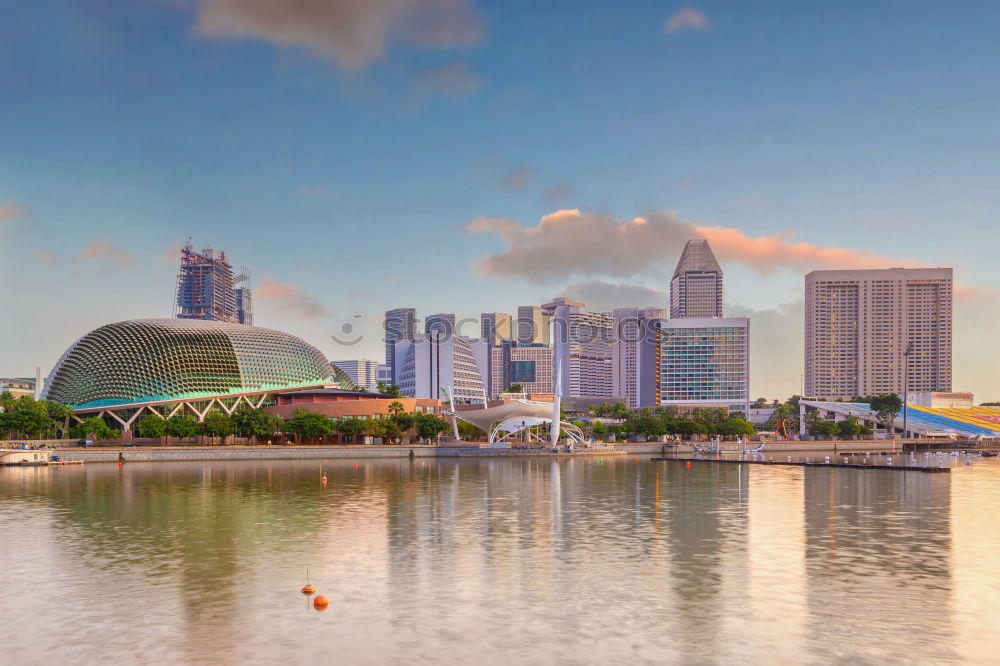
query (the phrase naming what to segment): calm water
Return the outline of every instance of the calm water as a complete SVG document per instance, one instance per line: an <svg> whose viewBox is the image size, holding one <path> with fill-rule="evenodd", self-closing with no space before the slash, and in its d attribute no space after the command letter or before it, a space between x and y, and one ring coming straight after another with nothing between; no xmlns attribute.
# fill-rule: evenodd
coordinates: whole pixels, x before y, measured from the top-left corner
<svg viewBox="0 0 1000 666"><path fill-rule="evenodd" d="M324 464L330 485L321 488L318 462L95 464L72 468L0 468L0 613L4 619L0 663L395 663L404 664L749 663L996 663L1000 649L995 623L1000 617L1000 462L985 461L944 474L724 465L661 463L629 459L527 460L366 461ZM315 612L300 592L308 566L313 584L332 601L327 612Z"/></svg>

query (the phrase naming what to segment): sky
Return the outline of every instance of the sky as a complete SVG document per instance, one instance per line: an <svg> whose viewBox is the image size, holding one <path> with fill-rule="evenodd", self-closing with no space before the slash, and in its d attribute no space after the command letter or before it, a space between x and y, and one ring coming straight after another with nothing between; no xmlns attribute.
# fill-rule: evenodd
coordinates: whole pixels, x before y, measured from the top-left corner
<svg viewBox="0 0 1000 666"><path fill-rule="evenodd" d="M87 331L110 321L171 315L180 245L218 248L254 273L256 324L298 334L334 358L382 358L381 314L395 306L472 317L570 295L593 309L666 305L666 285L686 239L708 237L726 273L727 311L752 316L751 393L773 399L801 391L804 274L815 268L949 266L956 270L954 389L975 391L977 400L1000 400L1000 268L996 261L1000 229L1000 5L991 1L767 2L392 0L34 0L0 0L0 280L0 376L32 376L36 365L46 374L67 347Z"/></svg>

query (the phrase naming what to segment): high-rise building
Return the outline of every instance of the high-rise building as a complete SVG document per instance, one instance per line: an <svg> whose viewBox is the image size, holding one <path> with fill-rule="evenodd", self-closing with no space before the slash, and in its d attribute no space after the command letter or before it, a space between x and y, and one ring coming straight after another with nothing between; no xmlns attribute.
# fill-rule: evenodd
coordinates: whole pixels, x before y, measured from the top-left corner
<svg viewBox="0 0 1000 666"><path fill-rule="evenodd" d="M416 332L416 312L414 308L399 308L386 311L383 324L385 335L385 364L390 368L391 383L399 384L399 373L395 361L395 349L398 342L404 340L413 340Z"/></svg>
<svg viewBox="0 0 1000 666"><path fill-rule="evenodd" d="M376 391L377 389L379 363L377 361L361 359L354 359L352 360L338 360L329 362L331 365L338 368L346 373L351 380L356 386L364 388L369 391Z"/></svg>
<svg viewBox="0 0 1000 666"><path fill-rule="evenodd" d="M564 298L558 298L541 307L549 318L553 336L553 360L560 365L559 381L553 388L564 397L607 398L617 397L612 393L612 356L614 335L612 314L604 312L586 312L583 304Z"/></svg>
<svg viewBox="0 0 1000 666"><path fill-rule="evenodd" d="M660 325L661 350L660 355L660 405L672 405L680 407L726 407L732 412L749 413L749 318L674 318Z"/></svg>
<svg viewBox="0 0 1000 666"><path fill-rule="evenodd" d="M515 336L516 341L521 344L547 344L549 340L549 322L541 306L519 306L517 310L517 316Z"/></svg>
<svg viewBox="0 0 1000 666"><path fill-rule="evenodd" d="M456 316L452 313L436 313L428 316L425 321L425 333L430 333L433 331L437 331L441 332L447 336L451 336L455 333L456 323Z"/></svg>
<svg viewBox="0 0 1000 666"><path fill-rule="evenodd" d="M234 275L232 266L224 252L216 252L211 248L206 248L199 253L195 251L189 240L181 250L181 260L176 287L175 314L176 318L218 321L253 325L249 270L242 267L239 275Z"/></svg>
<svg viewBox="0 0 1000 666"><path fill-rule="evenodd" d="M904 389L904 369L908 367L908 391L950 391L952 386L952 268L916 269L892 268L867 270L826 270L810 272L805 278L805 364L804 391L807 396L831 400L888 393L902 394ZM912 344L908 362L903 355Z"/></svg>
<svg viewBox="0 0 1000 666"><path fill-rule="evenodd" d="M503 340L500 345L491 348L491 379L488 387L491 398L496 398L513 384L520 384L523 392L529 394L548 394L553 392L553 369L552 348L547 345L536 344L522 345L512 340Z"/></svg>
<svg viewBox="0 0 1000 666"><path fill-rule="evenodd" d="M686 243L670 283L670 317L723 317L723 272L706 239L694 239Z"/></svg>
<svg viewBox="0 0 1000 666"><path fill-rule="evenodd" d="M651 407L660 405L660 324L668 317L665 308L620 308L613 311L614 343L612 349L612 395L622 397L628 407Z"/></svg>
<svg viewBox="0 0 1000 666"><path fill-rule="evenodd" d="M396 365L400 370L397 383L405 396L446 400L453 389L456 402L482 402L486 396L486 386L482 376L490 346L485 341L473 340L457 335L446 335L441 331L436 330L426 334L417 334L413 340L401 340L395 347Z"/></svg>
<svg viewBox="0 0 1000 666"><path fill-rule="evenodd" d="M505 313L491 312L491 313L481 313L481 339L485 340L493 346L499 346L503 341L512 339L511 321L511 315Z"/></svg>

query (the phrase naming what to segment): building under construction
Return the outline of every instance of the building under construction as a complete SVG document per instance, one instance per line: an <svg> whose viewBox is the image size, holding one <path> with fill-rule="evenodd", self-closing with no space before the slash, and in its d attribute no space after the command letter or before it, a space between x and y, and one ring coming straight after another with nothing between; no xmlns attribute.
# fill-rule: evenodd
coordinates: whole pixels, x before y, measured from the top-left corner
<svg viewBox="0 0 1000 666"><path fill-rule="evenodd" d="M234 275L233 269L224 252L216 252L211 247L198 252L194 251L190 238L181 251L181 261L177 281L175 312L176 318L221 321L249 325L253 325L252 308L252 291L249 271L241 266L239 275Z"/></svg>

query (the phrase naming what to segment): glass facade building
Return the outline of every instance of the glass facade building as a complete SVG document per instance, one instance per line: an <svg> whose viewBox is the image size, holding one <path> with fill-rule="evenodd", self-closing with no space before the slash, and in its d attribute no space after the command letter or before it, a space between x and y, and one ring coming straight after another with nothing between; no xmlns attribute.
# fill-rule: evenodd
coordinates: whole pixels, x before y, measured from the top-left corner
<svg viewBox="0 0 1000 666"><path fill-rule="evenodd" d="M660 361L661 405L693 406L726 406L732 411L749 412L749 318L705 318L686 318L671 320L661 326L661 348Z"/></svg>

